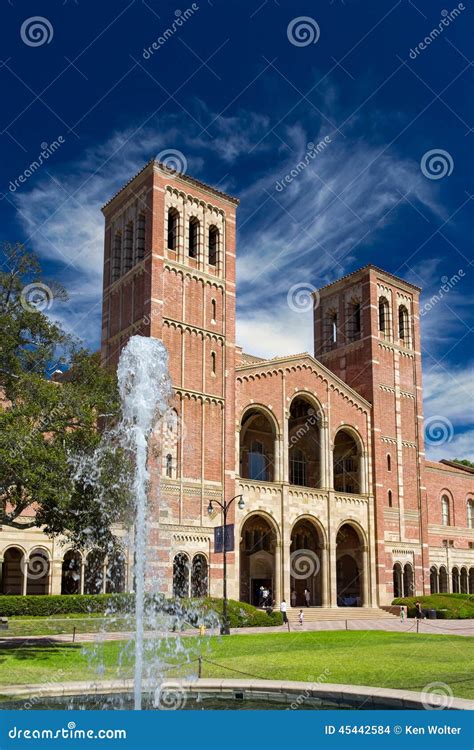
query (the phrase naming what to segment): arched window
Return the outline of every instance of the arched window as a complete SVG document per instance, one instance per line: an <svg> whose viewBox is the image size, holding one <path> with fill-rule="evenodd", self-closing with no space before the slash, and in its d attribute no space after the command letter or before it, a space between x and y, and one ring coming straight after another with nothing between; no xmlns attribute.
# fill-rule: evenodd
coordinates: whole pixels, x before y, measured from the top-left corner
<svg viewBox="0 0 474 750"><path fill-rule="evenodd" d="M141 212L138 216L137 223L136 251L136 262L143 260L145 253L146 224L146 220L145 213Z"/></svg>
<svg viewBox="0 0 474 750"><path fill-rule="evenodd" d="M325 350L330 350L334 348L337 343L338 337L338 317L337 310L331 309L325 312L323 320L324 320L324 346Z"/></svg>
<svg viewBox="0 0 474 750"><path fill-rule="evenodd" d="M389 314L390 310L388 301L386 297L379 297L379 307L378 311L379 319L379 332L384 334L387 338L389 335L390 325Z"/></svg>
<svg viewBox="0 0 474 750"><path fill-rule="evenodd" d="M254 440L250 445L250 449L248 455L248 478L264 481L268 481L269 474L268 467L268 461L265 452L264 446L260 441Z"/></svg>
<svg viewBox="0 0 474 750"><path fill-rule="evenodd" d="M64 556L62 566L61 590L61 594L66 595L79 594L81 586L81 567L82 559L80 553L70 549Z"/></svg>
<svg viewBox="0 0 474 750"><path fill-rule="evenodd" d="M357 300L353 300L348 304L347 317L347 333L349 341L354 341L359 339L361 334L361 303Z"/></svg>
<svg viewBox="0 0 474 750"><path fill-rule="evenodd" d="M415 588L413 576L413 570L412 566L408 563L406 563L403 570L403 596L414 596L416 592L415 593Z"/></svg>
<svg viewBox="0 0 474 750"><path fill-rule="evenodd" d="M48 595L49 591L50 574L51 570L50 561L48 554L45 550L38 548L29 553L26 570L27 580L27 586L26 593L29 595Z"/></svg>
<svg viewBox="0 0 474 750"><path fill-rule="evenodd" d="M188 253L190 258L198 258L199 242L199 222L196 217L192 217L189 222L189 238Z"/></svg>
<svg viewBox="0 0 474 750"><path fill-rule="evenodd" d="M433 594L439 593L438 573L436 568L437 567L433 566L430 569L430 593Z"/></svg>
<svg viewBox="0 0 474 750"><path fill-rule="evenodd" d="M450 526L450 512L449 499L445 494L441 499L441 522L443 526Z"/></svg>
<svg viewBox="0 0 474 750"><path fill-rule="evenodd" d="M353 494L360 494L366 490L361 484L361 460L359 447L352 435L344 429L340 429L335 436L333 452L333 466L334 488L337 492L345 492Z"/></svg>
<svg viewBox="0 0 474 750"><path fill-rule="evenodd" d="M211 369L212 375L215 375L216 373L216 354L215 352L211 352Z"/></svg>
<svg viewBox="0 0 474 750"><path fill-rule="evenodd" d="M403 577L402 568L400 563L396 563L393 567L393 582L394 598L398 598L403 596Z"/></svg>
<svg viewBox="0 0 474 750"><path fill-rule="evenodd" d="M168 240L167 245L169 250L177 251L178 247L179 225L179 215L178 211L174 208L170 208L168 212Z"/></svg>
<svg viewBox="0 0 474 750"><path fill-rule="evenodd" d="M122 233L119 231L115 233L114 239L112 259L111 270L111 281L112 283L119 279L121 275L122 246Z"/></svg>
<svg viewBox="0 0 474 750"><path fill-rule="evenodd" d="M439 593L448 593L448 576L447 569L442 565L439 570Z"/></svg>
<svg viewBox="0 0 474 750"><path fill-rule="evenodd" d="M468 499L467 504L467 525L470 529L474 528L474 500L472 499Z"/></svg>
<svg viewBox="0 0 474 750"><path fill-rule="evenodd" d="M308 464L306 455L300 448L293 448L290 452L290 483L296 485L303 486L307 486L307 464Z"/></svg>
<svg viewBox="0 0 474 750"><path fill-rule="evenodd" d="M174 409L170 409L166 414L162 422L161 439L162 465L162 474L167 477L172 478L177 478L178 460L179 451L178 451L180 435L180 421L177 413Z"/></svg>
<svg viewBox="0 0 474 750"><path fill-rule="evenodd" d="M460 577L458 568L454 567L452 570L452 593L460 593Z"/></svg>
<svg viewBox="0 0 474 750"><path fill-rule="evenodd" d="M209 227L208 244L208 259L209 265L215 266L217 265L219 245L219 231L216 226Z"/></svg>
<svg viewBox="0 0 474 750"><path fill-rule="evenodd" d="M337 313L333 313L331 319L331 343L337 343L337 332L338 318Z"/></svg>
<svg viewBox="0 0 474 750"><path fill-rule="evenodd" d="M178 598L189 598L190 570L190 565L188 556L184 553L179 553L174 557L173 564L173 595Z"/></svg>
<svg viewBox="0 0 474 750"><path fill-rule="evenodd" d="M191 598L198 598L207 596L208 592L208 565L206 557L202 554L198 554L193 557L191 571Z"/></svg>
<svg viewBox="0 0 474 750"><path fill-rule="evenodd" d="M123 258L124 274L131 269L133 264L134 244L134 221L129 221L126 226L125 230L124 245L124 253Z"/></svg>
<svg viewBox="0 0 474 750"><path fill-rule="evenodd" d="M387 454L387 470L390 471L391 471L391 455L389 454Z"/></svg>
<svg viewBox="0 0 474 750"><path fill-rule="evenodd" d="M216 322L216 301L217 300L213 299L211 301L211 320L212 322Z"/></svg>
<svg viewBox="0 0 474 750"><path fill-rule="evenodd" d="M391 507L392 507L393 503L392 491L390 490L388 490L388 506Z"/></svg>
<svg viewBox="0 0 474 750"><path fill-rule="evenodd" d="M398 322L399 340L408 346L409 340L409 317L407 308L403 305L400 305L398 311Z"/></svg>

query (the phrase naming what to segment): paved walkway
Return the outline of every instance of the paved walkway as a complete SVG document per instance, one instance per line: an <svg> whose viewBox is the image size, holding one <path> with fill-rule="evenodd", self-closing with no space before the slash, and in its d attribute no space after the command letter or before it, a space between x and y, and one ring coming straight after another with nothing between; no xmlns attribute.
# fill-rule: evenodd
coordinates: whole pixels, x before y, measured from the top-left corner
<svg viewBox="0 0 474 750"><path fill-rule="evenodd" d="M389 632L417 632L417 620L411 619L402 622L394 616L393 619L384 618L344 620L323 620L306 624L302 626L296 625L291 626L290 632L330 631L349 630L353 631L370 630L377 630ZM418 625L419 634L445 635L474 636L474 622L470 620L421 620ZM57 635L0 636L0 647L11 648L29 644L34 645L51 645L72 642L72 634L55 634ZM131 632L100 632L98 633L76 633L75 643L95 642L130 639L135 635ZM247 634L256 635L266 633L276 634L288 632L288 626L267 627L235 628L231 630L231 634ZM195 637L199 634L196 629L182 631L181 633L167 632L146 633L146 637L176 637L180 635L186 637ZM205 635L218 635L218 631L207 631Z"/></svg>

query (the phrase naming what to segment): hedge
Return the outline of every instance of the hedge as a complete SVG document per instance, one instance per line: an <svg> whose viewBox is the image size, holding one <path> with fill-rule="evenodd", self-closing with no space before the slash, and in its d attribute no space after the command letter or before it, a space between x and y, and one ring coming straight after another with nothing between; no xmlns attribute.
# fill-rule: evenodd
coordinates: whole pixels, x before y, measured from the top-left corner
<svg viewBox="0 0 474 750"><path fill-rule="evenodd" d="M33 617L38 616L85 614L125 614L133 611L134 603L134 595L130 593L121 594L75 595L29 595L25 596L7 595L0 595L0 617L27 616ZM152 597L156 605L169 615L176 617L176 623L183 621L197 627L203 620L207 626L217 625L218 621L222 620L222 599L208 598L196 600L182 599L175 600L156 595ZM258 627L282 625L282 616L280 612L261 610L249 604L228 600L228 614L230 627Z"/></svg>
<svg viewBox="0 0 474 750"><path fill-rule="evenodd" d="M0 616L45 616L63 614L92 614L110 613L130 611L134 599L133 594L101 594L97 595L28 595L24 596L16 595L0 595Z"/></svg>
<svg viewBox="0 0 474 750"><path fill-rule="evenodd" d="M438 619L469 619L474 618L474 596L467 594L432 594L432 595L413 597L402 597L394 599L392 605L403 605L407 607L408 617L415 617L415 602L419 601L424 611L432 609L435 610Z"/></svg>

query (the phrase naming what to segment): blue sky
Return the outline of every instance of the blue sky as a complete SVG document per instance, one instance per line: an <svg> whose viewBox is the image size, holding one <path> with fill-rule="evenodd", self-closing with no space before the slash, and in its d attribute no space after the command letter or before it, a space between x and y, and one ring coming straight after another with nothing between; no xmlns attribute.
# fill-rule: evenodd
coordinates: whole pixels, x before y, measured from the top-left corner
<svg viewBox="0 0 474 750"><path fill-rule="evenodd" d="M472 254L468 221L472 211L472 70L469 59L474 9L468 0L458 5L406 0L291 2L284 0L201 0L193 5L142 0L101 3L82 0L51 0L47 3L5 0L2 9L2 90L0 183L2 239L24 241L40 255L49 274L64 282L71 294L67 305L54 304L49 313L94 348L99 343L102 254L102 203L148 160L163 150L177 149L186 157L186 172L239 197L238 268L238 339L246 350L265 356L312 350L312 312L298 313L286 302L289 290L304 283L316 288L371 261L423 287L423 356L426 418L440 417L454 427L449 442L433 440L427 447L431 457L474 457L472 398ZM308 145L326 138L326 145L283 190L276 187L308 153ZM44 147L59 139L63 141L41 168L19 184L18 178ZM153 54L144 53L181 15L181 22ZM42 16L38 33L27 20ZM441 152L440 161L431 161L430 152ZM443 299L426 306L433 294Z"/></svg>

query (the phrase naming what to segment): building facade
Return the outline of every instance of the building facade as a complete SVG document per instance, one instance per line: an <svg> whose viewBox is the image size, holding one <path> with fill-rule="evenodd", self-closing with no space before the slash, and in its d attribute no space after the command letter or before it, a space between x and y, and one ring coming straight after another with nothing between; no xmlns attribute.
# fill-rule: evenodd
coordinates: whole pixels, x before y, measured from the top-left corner
<svg viewBox="0 0 474 750"><path fill-rule="evenodd" d="M373 266L367 266L323 288L314 297L314 352L264 359L242 352L235 339L236 282L235 277L237 200L185 175L178 175L152 160L104 206L105 232L102 349L104 366L116 366L121 349L132 334L161 338L168 349L174 399L156 449L150 451L150 497L149 574L151 583L170 596L222 595L223 555L215 540L223 521L216 502L242 495L244 504L232 503L228 517L228 592L230 597L259 605L265 588L276 602L283 598L299 607L307 589L312 606L381 606L401 595L419 595L437 591L474 593L474 470L451 462L436 463L425 460L418 288ZM16 555L16 571L41 549L49 561L45 589L65 592L65 549L34 530ZM99 560L104 569L101 588L132 584L127 557L120 561ZM17 530L4 537L3 592L12 588L11 562ZM75 566L76 591L87 590L88 557ZM20 575L13 588L28 589Z"/></svg>

